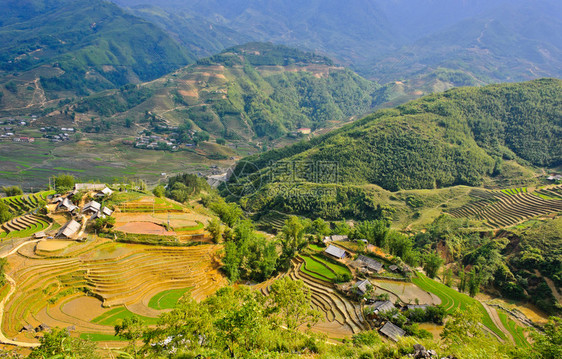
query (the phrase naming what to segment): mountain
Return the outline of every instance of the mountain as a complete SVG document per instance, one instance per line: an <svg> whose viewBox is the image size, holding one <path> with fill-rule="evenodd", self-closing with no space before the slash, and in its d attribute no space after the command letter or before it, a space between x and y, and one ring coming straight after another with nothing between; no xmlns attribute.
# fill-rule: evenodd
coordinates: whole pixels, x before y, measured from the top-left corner
<svg viewBox="0 0 562 359"><path fill-rule="evenodd" d="M561 21L562 5L552 0L472 0L355 0L351 1L323 0L296 1L264 0L249 1L237 0L162 0L157 4L171 13L189 14L187 18L198 17L218 27L211 30L213 37L222 38L227 28L234 34L240 34L257 41L269 41L323 53L349 66L363 76L383 83L413 79L418 86L414 91L427 87L437 71L453 71L477 84L523 81L544 77L562 77L560 58L561 51ZM129 6L145 4L148 0L115 0L121 4ZM171 25L161 24L173 33L176 21Z"/></svg>
<svg viewBox="0 0 562 359"><path fill-rule="evenodd" d="M373 202L361 189L376 187L389 191L409 189L436 189L459 185L480 186L484 180L500 180L517 166L555 167L562 165L562 104L560 100L562 80L542 79L524 83L493 85L480 88L459 88L428 96L393 109L381 110L340 129L295 145L246 158L237 166L229 184L223 188L223 194L243 199L250 211L285 208L307 208L308 214L326 210L325 195L306 196L301 193L303 188L312 193L335 190L348 194L328 197L341 207L349 205L351 199L359 207ZM343 215L339 211L329 218ZM348 216L354 212L349 209Z"/></svg>
<svg viewBox="0 0 562 359"><path fill-rule="evenodd" d="M67 110L77 112L83 118L103 117L117 123L128 119L141 126L151 119L170 126L180 126L186 124L195 130L203 130L216 137L234 140L258 138L267 139L276 139L302 127L315 129L332 126L357 114L368 113L377 103L378 85L361 77L349 70L335 65L329 58L278 45L259 43L252 43L228 49L218 55L200 60L194 65L188 66L154 81L123 90L102 92L67 105Z"/></svg>
<svg viewBox="0 0 562 359"><path fill-rule="evenodd" d="M387 51L395 40L391 25L381 9L378 1L366 0L351 0L343 2L338 0L256 0L252 1L238 0L189 0L185 1L166 0L158 2L158 6L170 10L184 10L191 14L200 16L214 24L227 27L238 33L248 36L256 41L272 42L328 54L347 62L352 62L362 59L366 59L373 54ZM117 3L128 6L147 4L148 0L117 0Z"/></svg>
<svg viewBox="0 0 562 359"><path fill-rule="evenodd" d="M253 37L239 33L228 27L218 24L213 23L200 16L189 13L183 10L168 10L152 5L140 5L131 8L127 8L127 11L156 25L165 30L179 43L188 49L199 58L207 57L218 53L227 48L237 45L247 43L253 41Z"/></svg>
<svg viewBox="0 0 562 359"><path fill-rule="evenodd" d="M562 77L562 20L558 14L562 14L562 6L556 2L540 1L515 1L497 6L438 31L425 36L404 47L389 56L385 55L376 57L370 62L359 64L357 69L363 74L368 73L381 82L408 79L427 75L440 68L444 68L463 72L484 83L524 81L541 77Z"/></svg>
<svg viewBox="0 0 562 359"><path fill-rule="evenodd" d="M194 61L194 55L180 46L165 32L153 24L127 13L113 3L99 0L88 1L84 0L38 0L30 1L8 0L3 3L3 10L0 16L0 83L9 84L3 91L3 107L17 107L22 105L22 101L39 93L43 103L59 96L85 95L91 92L154 79Z"/></svg>

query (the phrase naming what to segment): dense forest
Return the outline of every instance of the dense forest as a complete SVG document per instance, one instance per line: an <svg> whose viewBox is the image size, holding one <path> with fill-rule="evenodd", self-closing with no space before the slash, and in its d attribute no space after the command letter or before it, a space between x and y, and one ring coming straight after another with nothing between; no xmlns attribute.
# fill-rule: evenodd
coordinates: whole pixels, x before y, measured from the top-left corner
<svg viewBox="0 0 562 359"><path fill-rule="evenodd" d="M237 169L237 174L223 190L223 194L239 197L249 184L262 189L241 200L251 211L276 207L275 203L292 206L292 213L321 213L324 203L313 204L307 199L299 195L294 198L302 204L292 205L283 188L295 189L297 194L303 186L318 188L328 185L363 185L374 184L391 191L406 189L439 188L458 185L479 186L485 177L501 176L504 161L515 160L526 166L555 167L562 163L562 109L560 99L562 80L544 79L525 83L496 85L479 88L460 88L425 97L393 109L381 110L341 129L299 144L246 158ZM327 175L322 171L327 164L332 164L336 175ZM344 206L345 201L337 201L337 206ZM298 206L308 206L307 210L299 210ZM248 161L254 166L242 166ZM308 165L312 170L303 170ZM249 167L256 169L248 172Z"/></svg>

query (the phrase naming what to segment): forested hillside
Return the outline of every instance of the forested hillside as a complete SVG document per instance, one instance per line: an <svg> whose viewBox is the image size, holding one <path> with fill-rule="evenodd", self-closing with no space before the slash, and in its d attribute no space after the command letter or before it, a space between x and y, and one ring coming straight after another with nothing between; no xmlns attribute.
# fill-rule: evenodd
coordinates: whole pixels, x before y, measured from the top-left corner
<svg viewBox="0 0 562 359"><path fill-rule="evenodd" d="M559 166L562 162L562 104L561 100L562 80L543 79L525 83L496 85L479 88L460 88L423 98L393 109L381 110L339 130L334 131L324 136L286 148L246 158L253 166L246 166L244 161L237 168L237 182L230 183L225 194L244 195L249 183L260 184L261 190L246 202L253 210L283 202L279 197L285 192L274 190L284 186L305 185L311 187L342 185L377 185L387 190L440 188L458 185L479 186L486 177L493 177L502 175L504 161L515 160L526 166L549 167ZM314 167L328 162L337 167L337 176L313 176L312 171L299 170L300 162ZM323 207L322 198L302 198L296 197L287 201L317 202L318 208ZM289 171L279 171L279 163L288 164ZM348 203L343 198L336 203ZM359 208L368 202L360 201ZM350 192L344 186L343 192Z"/></svg>
<svg viewBox="0 0 562 359"><path fill-rule="evenodd" d="M133 124L158 120L172 126L182 126L205 131L214 136L229 140L257 138L276 139L302 127L315 129L341 121L357 114L367 113L376 105L378 85L362 78L351 71L334 65L331 60L325 57L281 46L259 43L253 43L235 47L212 57L199 60L197 64L182 69L160 79L126 91L112 91L95 95L69 105L69 110L90 115L111 117L118 120L129 119Z"/></svg>
<svg viewBox="0 0 562 359"><path fill-rule="evenodd" d="M1 106L6 107L17 107L19 98L25 97L28 86L39 88L46 93L45 101L61 95L86 95L94 91L118 87L128 83L152 80L193 61L195 56L175 42L169 35L155 25L127 13L113 3L99 0L57 1L40 0L32 1L11 1L3 2L0 18L0 82L7 85Z"/></svg>

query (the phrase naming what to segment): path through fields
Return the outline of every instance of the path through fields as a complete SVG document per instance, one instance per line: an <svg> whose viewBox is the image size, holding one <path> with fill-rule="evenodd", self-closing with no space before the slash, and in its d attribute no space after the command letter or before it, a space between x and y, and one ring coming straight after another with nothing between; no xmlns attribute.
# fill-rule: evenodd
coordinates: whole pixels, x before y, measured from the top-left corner
<svg viewBox="0 0 562 359"><path fill-rule="evenodd" d="M485 308L489 315L492 320L498 329L502 331L506 337L512 344L516 344L514 339L512 335L503 325L497 313L496 309L489 306L485 303L481 302L482 306Z"/></svg>

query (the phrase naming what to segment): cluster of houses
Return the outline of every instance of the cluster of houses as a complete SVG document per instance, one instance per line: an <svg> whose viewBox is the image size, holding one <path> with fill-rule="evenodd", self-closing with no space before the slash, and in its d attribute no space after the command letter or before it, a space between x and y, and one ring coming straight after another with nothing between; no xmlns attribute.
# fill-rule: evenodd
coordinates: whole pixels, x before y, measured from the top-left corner
<svg viewBox="0 0 562 359"><path fill-rule="evenodd" d="M152 135L148 136L142 135L136 138L136 141L134 145L136 148L153 149L163 149L178 150L178 145L176 139L169 139L165 137L157 135Z"/></svg>
<svg viewBox="0 0 562 359"><path fill-rule="evenodd" d="M113 212L111 209L94 200L87 203L81 209L71 201L71 198L81 191L94 192L93 198L105 198L110 196L114 192L104 184L79 183L75 185L74 190L69 193L66 197L58 196L51 202L57 205L55 211L58 212L69 212L73 218L60 228L55 237L59 238L74 239L82 227L81 221L85 218L83 217L88 215L90 220L112 216Z"/></svg>
<svg viewBox="0 0 562 359"><path fill-rule="evenodd" d="M393 311L397 316L400 311L416 309L426 310L427 305L407 305L402 307L398 307L389 300L376 300L373 289L374 287L368 279L363 279L353 284L349 283L339 286L340 290L350 297L360 298L366 302L365 311L369 320L373 321L376 326L380 327L379 331L391 340L396 341L406 334L404 330L387 319L381 314ZM379 274L385 270L383 263L375 259L365 255L358 255L354 260L350 260L347 264L357 272L366 276ZM347 236L339 235L324 237L324 242L327 246L324 252L326 255L338 260L343 260L352 256L346 250L333 244L335 242L348 240ZM398 273L405 270L405 269L393 264L386 267L387 271Z"/></svg>
<svg viewBox="0 0 562 359"><path fill-rule="evenodd" d="M1 120L0 124L4 125L4 127L0 127L0 141L11 140L15 142L33 142L34 140L33 138L16 136L15 133L15 126L27 126L28 122L11 118L7 119Z"/></svg>
<svg viewBox="0 0 562 359"><path fill-rule="evenodd" d="M562 181L562 175L558 175L558 174L556 175L551 175L547 177L547 180L555 182L560 181Z"/></svg>

